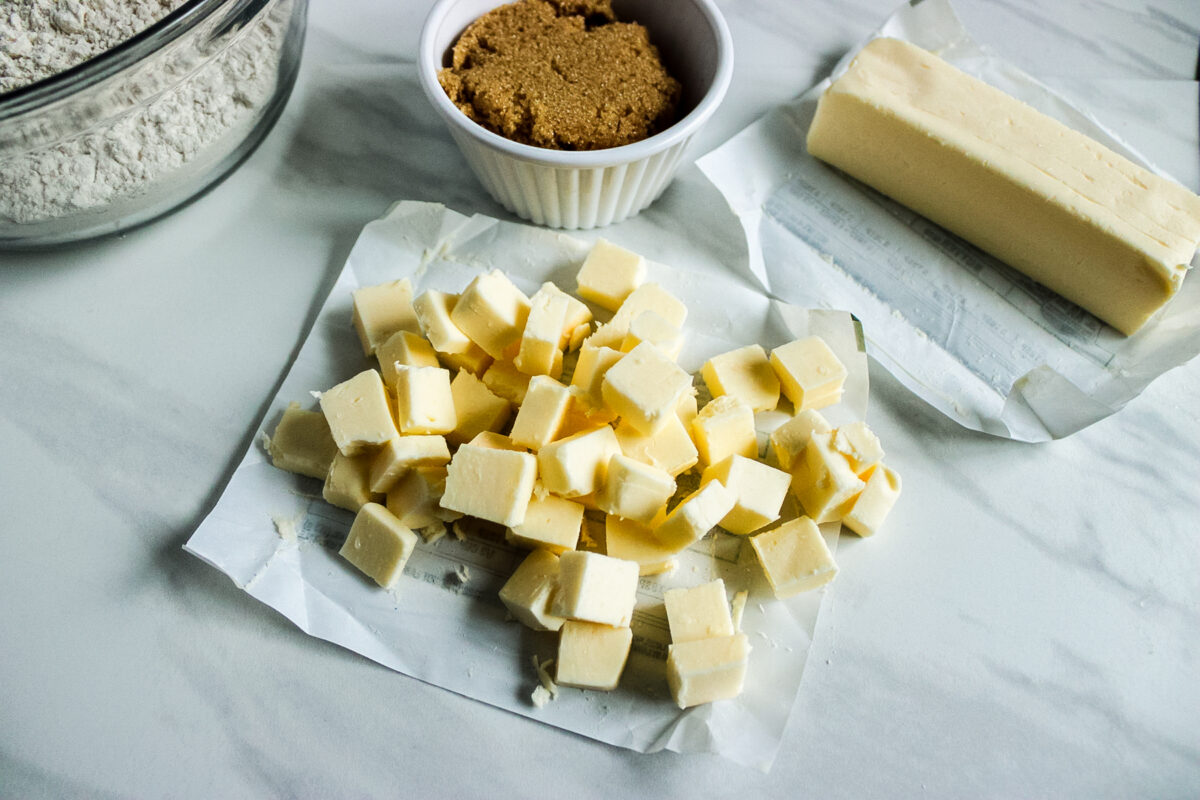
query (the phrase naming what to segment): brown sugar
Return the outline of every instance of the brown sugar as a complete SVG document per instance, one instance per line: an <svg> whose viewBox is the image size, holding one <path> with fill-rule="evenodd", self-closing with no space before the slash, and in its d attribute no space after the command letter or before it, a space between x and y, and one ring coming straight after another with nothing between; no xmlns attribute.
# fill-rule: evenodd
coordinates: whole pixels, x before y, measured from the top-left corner
<svg viewBox="0 0 1200 800"><path fill-rule="evenodd" d="M647 138L674 123L681 87L663 66L645 28L638 23L617 21L608 0L520 0L489 12L472 23L459 38L452 51L452 65L439 73L439 82L452 101L474 121L511 140L540 147L565 150L593 150L624 145Z"/></svg>

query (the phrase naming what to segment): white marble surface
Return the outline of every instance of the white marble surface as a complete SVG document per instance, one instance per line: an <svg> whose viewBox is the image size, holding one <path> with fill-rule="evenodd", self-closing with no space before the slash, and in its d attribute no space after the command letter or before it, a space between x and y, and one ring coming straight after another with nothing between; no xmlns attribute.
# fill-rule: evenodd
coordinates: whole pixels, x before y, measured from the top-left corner
<svg viewBox="0 0 1200 800"><path fill-rule="evenodd" d="M930 797L1195 797L1200 788L1200 468L1200 363L1170 372L1122 412L1067 440L1031 447L964 432L875 369L872 421L905 476L906 493L885 537L845 541L781 756L767 776L711 758L632 754L549 728L411 680L304 634L179 548L215 500L361 226L397 198L437 200L461 210L503 215L474 182L419 94L410 65L425 4L411 0L315 1L299 89L275 133L235 176L183 212L121 239L49 254L0 258L0 796L187 797L566 796ZM1154 123L1123 132L1199 189L1195 77L1200 8L1193 0L1035 2L960 0L957 7L975 35L1036 75L1065 87L1104 84L1107 107L1140 109ZM891 10L891 0L724 2L739 59L731 94L694 152L702 152L813 82ZM605 233L660 260L709 266L744 258L738 228L693 169L650 212Z"/></svg>

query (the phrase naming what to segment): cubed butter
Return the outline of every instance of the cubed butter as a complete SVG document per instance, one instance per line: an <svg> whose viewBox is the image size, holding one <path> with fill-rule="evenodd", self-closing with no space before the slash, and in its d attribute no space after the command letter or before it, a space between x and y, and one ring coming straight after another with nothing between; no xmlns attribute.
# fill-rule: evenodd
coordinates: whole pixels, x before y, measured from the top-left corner
<svg viewBox="0 0 1200 800"><path fill-rule="evenodd" d="M551 375L556 378L561 375L562 355L560 345L564 323L568 310L567 297L560 295L555 295L538 291L531 300L531 305L514 363L517 369L529 375Z"/></svg>
<svg viewBox="0 0 1200 800"><path fill-rule="evenodd" d="M650 282L641 285L628 296L609 322L599 327L585 343L594 346L620 347L634 319L644 312L653 311L675 327L682 329L687 318L687 308L683 303L656 283Z"/></svg>
<svg viewBox="0 0 1200 800"><path fill-rule="evenodd" d="M328 471L323 487L322 494L324 500L334 506L356 512L360 510L365 504L372 501L372 492L370 488L370 469L374 457L370 454L347 456L337 452Z"/></svg>
<svg viewBox="0 0 1200 800"><path fill-rule="evenodd" d="M734 506L720 522L721 527L735 534L748 534L765 526L777 519L791 483L791 475L787 472L773 468L756 460L735 454L707 468L702 475L702 483L718 480L735 498Z"/></svg>
<svg viewBox="0 0 1200 800"><path fill-rule="evenodd" d="M445 490L441 503L444 508L510 527L523 523L532 494L537 472L537 461L533 455L516 451L487 448L467 444L460 446L449 464Z"/></svg>
<svg viewBox="0 0 1200 800"><path fill-rule="evenodd" d="M734 506L735 498L718 480L712 480L682 500L655 529L655 536L667 546L686 547L701 539L727 515Z"/></svg>
<svg viewBox="0 0 1200 800"><path fill-rule="evenodd" d="M539 288L538 293L548 294L565 298L567 302L567 309L560 344L560 349L566 349L578 330L589 325L593 319L593 314L586 304L577 298L563 291L551 282L546 282ZM577 343L573 349L579 349Z"/></svg>
<svg viewBox="0 0 1200 800"><path fill-rule="evenodd" d="M402 330L417 332L418 324L413 307L413 292L410 280L404 279L374 286L360 288L352 292L353 311L352 316L354 326L366 355L371 355L393 334Z"/></svg>
<svg viewBox="0 0 1200 800"><path fill-rule="evenodd" d="M845 514L842 520L844 525L863 537L873 536L882 525L898 498L901 490L901 481L899 475L880 462L874 466L866 473L866 483L864 488Z"/></svg>
<svg viewBox="0 0 1200 800"><path fill-rule="evenodd" d="M641 314L633 320L620 348L622 352L630 352L638 345L644 342L652 344L671 360L676 360L681 352L684 341L683 331L652 310Z"/></svg>
<svg viewBox="0 0 1200 800"><path fill-rule="evenodd" d="M322 480L327 474L338 449L324 414L317 411L302 410L298 403L291 403L285 410L267 446L272 462L277 468Z"/></svg>
<svg viewBox="0 0 1200 800"><path fill-rule="evenodd" d="M335 386L320 395L320 405L339 450L346 455L354 455L378 447L398 435L389 398L379 372L372 369L361 372L352 378Z"/></svg>
<svg viewBox="0 0 1200 800"><path fill-rule="evenodd" d="M730 636L735 633L730 607L726 594L724 581L720 578L694 587L668 589L663 596L672 643L676 644L708 638Z"/></svg>
<svg viewBox="0 0 1200 800"><path fill-rule="evenodd" d="M606 347L592 347L585 345L580 351L570 385L578 389L591 406L602 406L604 402L602 394L603 381L608 370L621 361L624 354L618 350Z"/></svg>
<svg viewBox="0 0 1200 800"><path fill-rule="evenodd" d="M667 664L667 678L672 698L681 709L738 696L743 688L750 650L747 635L739 633L728 636L699 640L669 645Z"/></svg>
<svg viewBox="0 0 1200 800"><path fill-rule="evenodd" d="M396 418L400 432L404 434L445 434L454 430L457 424L457 417L453 398L449 371L440 367L420 367L395 365L396 381L393 385L396 402Z"/></svg>
<svg viewBox="0 0 1200 800"><path fill-rule="evenodd" d="M647 268L642 256L599 238L593 246L577 274L577 295L610 311L617 311L623 301L645 280Z"/></svg>
<svg viewBox="0 0 1200 800"><path fill-rule="evenodd" d="M392 588L398 580L408 559L416 547L419 538L414 532L402 524L384 507L375 503L367 503L358 511L347 538L339 553L358 569L384 588Z"/></svg>
<svg viewBox="0 0 1200 800"><path fill-rule="evenodd" d="M847 372L845 367L832 351L824 340L817 336L796 340L776 348L771 352L770 362L779 379L782 392L792 403L796 412L808 409L817 409L835 404L840 401Z"/></svg>
<svg viewBox="0 0 1200 800"><path fill-rule="evenodd" d="M560 556L559 586L551 611L558 616L573 620L580 620L614 626L629 626L636 601L639 570L637 563L589 552L567 551Z"/></svg>
<svg viewBox="0 0 1200 800"><path fill-rule="evenodd" d="M606 372L602 382L602 395L606 405L626 421L643 433L652 434L668 420L675 417L675 410L682 396L692 388L692 377L653 345L645 342L632 350Z"/></svg>
<svg viewBox="0 0 1200 800"><path fill-rule="evenodd" d="M459 295L435 290L428 290L413 300L413 307L422 333L438 353L449 354L461 354L470 351L474 343L452 320L451 314L459 299Z"/></svg>
<svg viewBox="0 0 1200 800"><path fill-rule="evenodd" d="M691 430L701 461L707 465L719 462L735 454L751 458L757 458L758 446L753 410L735 397L726 395L714 399L704 406L692 423Z"/></svg>
<svg viewBox="0 0 1200 800"><path fill-rule="evenodd" d="M550 613L550 605L557 586L559 570L559 557L545 549L535 549L524 559L501 589L499 595L502 602L512 617L522 624L536 631L558 631L563 625L564 619Z"/></svg>
<svg viewBox="0 0 1200 800"><path fill-rule="evenodd" d="M792 467L792 491L807 515L819 523L839 520L848 509L849 505L864 487L864 483L854 472L846 458L832 446L833 433L812 433L803 456Z"/></svg>
<svg viewBox="0 0 1200 800"><path fill-rule="evenodd" d="M703 365L701 373L706 385L713 397L732 396L755 411L774 409L778 404L780 392L780 383L764 349L757 343L721 354L712 358Z"/></svg>
<svg viewBox="0 0 1200 800"><path fill-rule="evenodd" d="M395 382L395 367L399 364L407 366L436 367L440 366L436 352L428 341L418 334L404 329L393 334L377 348L376 355L385 385L392 386Z"/></svg>
<svg viewBox="0 0 1200 800"><path fill-rule="evenodd" d="M617 452L612 456L608 466L605 480L597 497L597 506L608 514L643 523L649 523L664 510L668 499L674 494L676 487L675 479L666 471L643 463Z"/></svg>
<svg viewBox="0 0 1200 800"><path fill-rule="evenodd" d="M621 450L613 430L605 425L545 444L538 452L537 461L542 481L548 490L563 497L577 497L595 492L604 482L609 460Z"/></svg>
<svg viewBox="0 0 1200 800"><path fill-rule="evenodd" d="M451 444L462 444L470 441L483 431L499 432L510 419L512 413L509 401L494 394L482 381L466 370L460 370L451 383L450 387L457 423L453 431L446 436Z"/></svg>
<svg viewBox="0 0 1200 800"><path fill-rule="evenodd" d="M508 436L490 431L483 431L470 440L469 444L473 446L495 449L509 450L521 452L527 452L526 448L516 443Z"/></svg>
<svg viewBox="0 0 1200 800"><path fill-rule="evenodd" d="M493 359L472 341L468 348L462 352L454 353L438 352L438 358L442 365L451 370L460 372L465 371L481 378L493 363Z"/></svg>
<svg viewBox="0 0 1200 800"><path fill-rule="evenodd" d="M530 310L529 298L500 270L494 270L473 279L464 290L451 312L451 321L494 359L510 359L515 356Z"/></svg>
<svg viewBox="0 0 1200 800"><path fill-rule="evenodd" d="M569 389L551 377L538 375L531 378L524 401L517 413L510 435L513 441L532 450L536 451L556 438L563 425L571 400Z"/></svg>
<svg viewBox="0 0 1200 800"><path fill-rule="evenodd" d="M370 484L372 492L383 493L389 491L404 473L415 467L444 465L451 459L445 436L432 435L398 435L389 440L373 459L370 474Z"/></svg>
<svg viewBox="0 0 1200 800"><path fill-rule="evenodd" d="M810 517L801 517L752 537L750 542L777 598L784 598L820 587L831 581L837 573L837 567L816 523Z"/></svg>
<svg viewBox="0 0 1200 800"><path fill-rule="evenodd" d="M827 420L816 410L808 409L799 412L792 419L775 429L770 436L770 446L773 454L780 467L786 470L792 469L798 457L802 455L812 433L827 433L833 430Z"/></svg>
<svg viewBox="0 0 1200 800"><path fill-rule="evenodd" d="M614 430L622 452L632 458L662 470L675 477L687 471L698 463L698 451L682 421L678 419L667 420L661 428L651 435L644 434L625 421L620 422Z"/></svg>
<svg viewBox="0 0 1200 800"><path fill-rule="evenodd" d="M509 528L506 534L506 540L513 545L526 548L543 548L557 554L575 549L578 543L585 510L581 504L540 491L536 485L522 522Z"/></svg>
<svg viewBox="0 0 1200 800"><path fill-rule="evenodd" d="M496 361L483 372L482 380L492 393L507 400L515 406L519 406L524 402L531 376L520 371L509 361Z"/></svg>
<svg viewBox="0 0 1200 800"><path fill-rule="evenodd" d="M879 439L863 420L839 427L834 433L833 448L844 455L855 473L861 475L884 458L884 452Z"/></svg>
<svg viewBox="0 0 1200 800"><path fill-rule="evenodd" d="M632 633L630 627L614 627L569 619L561 628L556 668L555 680L559 685L577 688L607 691L615 689L618 684L629 654L632 641Z"/></svg>
<svg viewBox="0 0 1200 800"><path fill-rule="evenodd" d="M440 501L444 492L447 470L445 466L425 466L414 468L405 473L386 494L386 506L404 525L414 530L424 528L437 522L443 522L454 514L441 508Z"/></svg>
<svg viewBox="0 0 1200 800"><path fill-rule="evenodd" d="M608 556L637 563L640 576L657 575L674 569L676 565L676 557L685 548L665 545L657 539L651 526L607 514L605 521L605 552Z"/></svg>

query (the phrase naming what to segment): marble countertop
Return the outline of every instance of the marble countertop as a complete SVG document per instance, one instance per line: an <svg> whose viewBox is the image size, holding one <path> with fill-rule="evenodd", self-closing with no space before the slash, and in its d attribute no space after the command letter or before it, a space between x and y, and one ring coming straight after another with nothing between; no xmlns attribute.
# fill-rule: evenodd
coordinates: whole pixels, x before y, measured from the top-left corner
<svg viewBox="0 0 1200 800"><path fill-rule="evenodd" d="M1168 372L1123 411L1065 440L1031 447L966 431L931 409L874 366L871 422L905 477L906 493L884 536L841 543L839 579L830 588L784 745L769 775L710 757L634 754L550 728L410 679L305 634L180 548L219 496L363 224L400 198L440 201L460 211L509 216L484 194L421 96L411 64L426 3L415 0L315 1L298 88L274 133L235 175L195 203L141 231L91 245L37 255L0 254L0 693L0 796L179 797L596 796L632 793L655 797L1195 797L1200 778L1200 362ZM1095 114L1143 107L1148 123L1119 131L1195 190L1200 187L1195 80L1200 9L1192 0L1108 1L960 0L955 5L974 36L1049 84L1091 91ZM731 0L721 3L733 33L738 62L728 98L692 152L697 156L822 77L843 53L891 13L893 0ZM692 167L651 210L604 233L663 262L729 263L745 257L742 235L717 194Z"/></svg>

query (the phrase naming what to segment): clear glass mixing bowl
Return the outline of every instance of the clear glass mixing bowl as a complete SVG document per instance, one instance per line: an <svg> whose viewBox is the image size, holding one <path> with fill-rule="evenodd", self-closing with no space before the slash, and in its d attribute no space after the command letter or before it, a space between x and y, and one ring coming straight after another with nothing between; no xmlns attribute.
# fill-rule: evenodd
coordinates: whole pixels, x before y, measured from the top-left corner
<svg viewBox="0 0 1200 800"><path fill-rule="evenodd" d="M220 181L254 150L278 117L292 89L300 59L306 22L307 0L191 0L141 34L91 60L42 81L0 95L0 248L25 249L73 242L119 232L162 216Z"/></svg>

